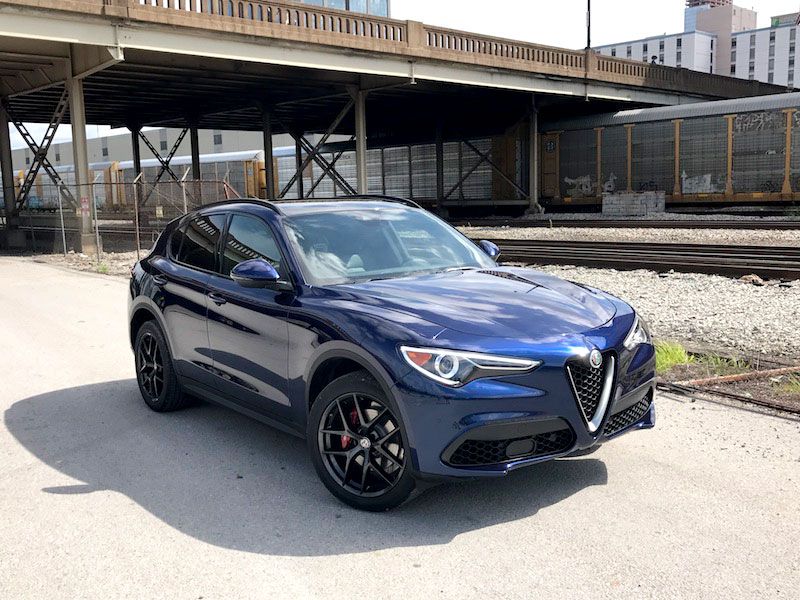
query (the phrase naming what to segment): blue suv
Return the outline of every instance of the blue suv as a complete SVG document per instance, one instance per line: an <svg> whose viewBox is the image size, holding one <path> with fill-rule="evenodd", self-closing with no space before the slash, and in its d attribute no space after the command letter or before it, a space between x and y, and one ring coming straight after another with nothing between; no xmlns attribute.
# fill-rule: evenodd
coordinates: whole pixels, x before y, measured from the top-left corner
<svg viewBox="0 0 800 600"><path fill-rule="evenodd" d="M162 413L183 407L191 396L216 402L307 439L311 459L323 483L337 498L358 509L381 511L406 501L420 481L501 476L517 468L586 450L623 433L654 426L654 349L646 326L629 305L601 291L529 269L497 266L498 248L490 242L473 243L449 225L409 201L358 196L348 200L271 203L248 199L206 206L169 224L148 256L133 267L129 301L130 333L140 391L149 408Z"/></svg>

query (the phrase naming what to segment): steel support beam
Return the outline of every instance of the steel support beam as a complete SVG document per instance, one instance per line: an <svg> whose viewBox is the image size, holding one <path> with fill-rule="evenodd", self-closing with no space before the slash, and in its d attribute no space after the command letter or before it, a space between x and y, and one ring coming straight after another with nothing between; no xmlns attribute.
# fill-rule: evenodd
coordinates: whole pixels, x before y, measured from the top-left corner
<svg viewBox="0 0 800 600"><path fill-rule="evenodd" d="M476 146L469 141L464 140L464 144L480 157L503 179L524 197L528 197L528 192L521 187L500 169L499 166L490 159L488 154L485 154L479 150Z"/></svg>
<svg viewBox="0 0 800 600"><path fill-rule="evenodd" d="M329 163L329 167L323 170L319 177L313 183L306 195L307 198L310 198L316 189L322 182L324 178L330 175L331 171L335 169L335 165L344 154L344 151L340 151L333 156L333 160ZM332 180L335 188L337 185L336 179L331 175L331 180Z"/></svg>
<svg viewBox="0 0 800 600"><path fill-rule="evenodd" d="M445 197L444 186L444 151L443 130L440 122L436 127L435 137L436 165L436 191L437 205L441 205L441 204Z"/></svg>
<svg viewBox="0 0 800 600"><path fill-rule="evenodd" d="M13 168L9 126L9 118L0 102L0 175L2 175L2 191L5 213L5 230L2 246L8 249L22 249L25 245L25 238L24 233L18 230L17 212L15 202L14 175Z"/></svg>
<svg viewBox="0 0 800 600"><path fill-rule="evenodd" d="M303 133L299 133L293 136L295 140L295 153L296 173L294 178L297 186L297 198L301 200L304 196L303 184L304 180L303 172L306 164L303 160L302 153L303 149L301 141L303 137Z"/></svg>
<svg viewBox="0 0 800 600"><path fill-rule="evenodd" d="M262 107L262 125L265 173L266 199L271 200L275 200L276 182L274 164L273 133L272 132L272 117L270 113L266 108Z"/></svg>
<svg viewBox="0 0 800 600"><path fill-rule="evenodd" d="M173 180L180 185L182 183L170 166L171 161L177 152L187 133L189 128L183 128L168 154L166 158L162 157L144 133L140 130L138 133L140 138L159 162L161 166L157 175L149 191L140 204L140 207L145 206L155 189L155 187L159 182L165 173L168 173Z"/></svg>
<svg viewBox="0 0 800 600"><path fill-rule="evenodd" d="M354 101L349 101L340 112L314 147L299 133L291 133L292 136L296 143L296 172L280 193L280 198L284 198L291 188L298 182L299 188L299 198L303 198L302 179L302 173L312 161L317 162L324 170L327 161L320 157L320 150L335 131L354 105ZM302 160L302 149L307 152L306 158ZM342 189L353 189L346 182Z"/></svg>
<svg viewBox="0 0 800 600"><path fill-rule="evenodd" d="M329 175L334 182L344 191L346 195L357 195L357 192L332 165L319 151L314 149L309 142L303 138L300 138L301 143L306 151L323 170L325 174Z"/></svg>
<svg viewBox="0 0 800 600"><path fill-rule="evenodd" d="M195 181L199 181L201 178L201 171L200 154L199 141L198 128L196 124L192 124L190 128L191 157L192 163L192 177Z"/></svg>
<svg viewBox="0 0 800 600"><path fill-rule="evenodd" d="M134 177L142 176L142 173L140 143L139 141L141 132L141 128L137 126L129 126L131 133L132 155L134 170Z"/></svg>
<svg viewBox="0 0 800 600"><path fill-rule="evenodd" d="M16 210L21 210L28 198L30 191L34 184L39 171L43 168L57 188L59 193L73 208L79 206L58 173L49 161L47 154L66 110L68 103L68 93L65 89L61 97L42 140L41 144L37 144L25 124L19 118L15 117L7 105L4 110L33 154L33 161L29 169L17 195L16 202Z"/></svg>
<svg viewBox="0 0 800 600"><path fill-rule="evenodd" d="M367 132L366 109L366 100L367 92L363 90L358 90L353 93L353 98L355 102L355 120L356 154L357 188L358 194L368 194L367 150Z"/></svg>
<svg viewBox="0 0 800 600"><path fill-rule="evenodd" d="M83 84L83 80L69 77L66 84L69 95L69 104L75 174L75 182L80 210L80 249L85 254L97 254L100 249L92 232L93 196L89 169L85 106Z"/></svg>
<svg viewBox="0 0 800 600"><path fill-rule="evenodd" d="M528 171L529 207L526 212L530 213L539 214L545 212L539 202L539 147L538 143L539 129L539 121L538 108L536 102L536 97L532 94L531 110L529 120L528 135L529 133L528 146Z"/></svg>

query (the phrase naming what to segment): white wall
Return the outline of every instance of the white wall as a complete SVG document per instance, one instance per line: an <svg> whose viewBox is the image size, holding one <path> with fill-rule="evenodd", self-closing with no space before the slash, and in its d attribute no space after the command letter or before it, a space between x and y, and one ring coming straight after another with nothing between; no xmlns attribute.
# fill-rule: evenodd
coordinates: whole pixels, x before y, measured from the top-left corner
<svg viewBox="0 0 800 600"><path fill-rule="evenodd" d="M796 47L799 28L792 26L781 27L742 32L734 35L736 46L735 76L744 79L753 78L760 81L774 83L778 85L798 85L800 81L800 72L797 57ZM751 36L755 37L754 56L753 65L755 70L750 74ZM774 56L770 56L770 36L774 32ZM770 77L770 62L771 58L773 62L772 77ZM795 57L793 66L791 64L791 57ZM796 38L792 41L793 30ZM794 44L795 51L791 52Z"/></svg>
<svg viewBox="0 0 800 600"><path fill-rule="evenodd" d="M663 64L674 67L679 66L684 68L706 72L710 72L712 65L712 44L715 37L702 32L695 32L650 38L641 40L599 47L597 49L601 54L611 56L615 49L618 58L627 58L627 47L631 47L631 60L650 62L654 55L660 60L661 56L660 43L664 43L663 58ZM677 56L678 48L678 39L681 39L681 62L678 66ZM645 57L644 48L647 43L647 53Z"/></svg>

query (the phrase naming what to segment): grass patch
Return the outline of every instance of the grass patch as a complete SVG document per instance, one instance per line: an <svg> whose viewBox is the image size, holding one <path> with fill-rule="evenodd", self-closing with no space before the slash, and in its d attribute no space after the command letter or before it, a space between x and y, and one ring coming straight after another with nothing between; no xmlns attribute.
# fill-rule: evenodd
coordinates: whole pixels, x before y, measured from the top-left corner
<svg viewBox="0 0 800 600"><path fill-rule="evenodd" d="M97 272L103 274L108 274L109 272L109 267L107 264L103 263L97 266Z"/></svg>
<svg viewBox="0 0 800 600"><path fill-rule="evenodd" d="M694 362L694 357L690 355L682 345L676 343L660 341L656 343L656 369L658 374L662 375L666 373L676 366L690 364Z"/></svg>
<svg viewBox="0 0 800 600"><path fill-rule="evenodd" d="M776 386L780 392L788 395L792 395L800 397L800 376L790 376L787 381L779 382Z"/></svg>
<svg viewBox="0 0 800 600"><path fill-rule="evenodd" d="M739 359L729 358L712 355L703 355L697 359L697 362L705 368L711 377L724 376L740 374L751 370L748 363Z"/></svg>

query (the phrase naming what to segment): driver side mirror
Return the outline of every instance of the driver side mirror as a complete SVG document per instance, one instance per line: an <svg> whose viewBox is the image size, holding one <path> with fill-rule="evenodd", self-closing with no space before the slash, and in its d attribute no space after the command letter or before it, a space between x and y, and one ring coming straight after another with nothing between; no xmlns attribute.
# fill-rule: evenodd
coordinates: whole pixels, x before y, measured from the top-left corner
<svg viewBox="0 0 800 600"><path fill-rule="evenodd" d="M259 289L270 288L284 290L291 287L288 283L280 281L280 276L277 270L269 263L262 259L253 259L238 264L231 272L231 278L238 284L243 287L253 289Z"/></svg>
<svg viewBox="0 0 800 600"><path fill-rule="evenodd" d="M501 253L500 248L492 242L487 240L481 240L478 244L482 251L495 261L499 257Z"/></svg>

